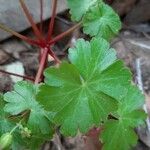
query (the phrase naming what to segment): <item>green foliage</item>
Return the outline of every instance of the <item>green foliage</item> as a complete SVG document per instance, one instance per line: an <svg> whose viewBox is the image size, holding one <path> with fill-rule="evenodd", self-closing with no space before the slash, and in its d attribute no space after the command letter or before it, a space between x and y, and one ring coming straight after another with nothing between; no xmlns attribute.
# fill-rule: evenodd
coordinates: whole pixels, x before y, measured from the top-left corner
<svg viewBox="0 0 150 150"><path fill-rule="evenodd" d="M16 125L17 124L9 119L8 118L9 115L4 111L5 101L4 103L3 97L4 96L0 95L0 136L2 136L7 133L11 131ZM20 138L21 136L19 132L18 131L17 129L16 131L12 133L13 138L12 140L11 149L14 150L18 150L21 146L23 149L24 144L25 144L23 140Z"/></svg>
<svg viewBox="0 0 150 150"><path fill-rule="evenodd" d="M76 43L74 48L69 48L69 62L63 61L58 67L50 67L44 71L45 79L45 83L37 85L24 81L19 82L14 85L14 90L5 94L0 96L0 148L8 146L13 150L27 150L38 150L41 145L52 138L54 128L59 126L62 133L67 136L75 136L79 132L85 134L93 127L102 127L103 129L100 136L100 140L102 141L104 150L127 150L136 144L138 138L134 130L134 128L143 124L146 117L145 113L140 109L144 102L144 98L140 91L131 83L131 74L128 68L124 66L123 62L117 59L115 50L111 48L109 44L106 40L110 40L113 36L117 34L121 27L121 23L118 16L111 7L102 2L102 0L67 0L73 20L82 22L84 32L94 38L90 42L80 38Z"/></svg>
<svg viewBox="0 0 150 150"><path fill-rule="evenodd" d="M35 98L36 95L38 90L38 86L32 84L24 81L22 81L15 84L14 89L14 91L8 92L4 95L4 99L7 103L5 106L5 111L13 115L17 115L25 111L30 111L29 113L28 124L29 130L30 128L33 132L37 132L38 131L44 134L50 133L50 130L49 121L47 117L47 113L37 102Z"/></svg>
<svg viewBox="0 0 150 150"><path fill-rule="evenodd" d="M83 17L83 29L84 33L89 34L91 36L95 36L102 37L106 39L110 39L111 38L118 33L121 28L121 23L119 17L109 5L102 3L100 4L90 8L89 12Z"/></svg>
<svg viewBox="0 0 150 150"><path fill-rule="evenodd" d="M83 29L84 33L88 34L93 37L94 36L96 36L104 38L108 40L118 33L121 28L121 23L119 17L111 7L104 3L100 0L81 0L83 1L75 0L67 0L73 20L78 21L82 20L83 25Z"/></svg>
<svg viewBox="0 0 150 150"><path fill-rule="evenodd" d="M96 0L81 0L83 1L79 0L67 0L68 6L70 8L71 16L72 14L72 19L76 21L80 21L83 15L87 14L86 13L93 4L96 4L94 3L98 1Z"/></svg>
<svg viewBox="0 0 150 150"><path fill-rule="evenodd" d="M0 149L4 149L9 148L9 147L12 143L13 136L9 133L7 133L3 134L0 138Z"/></svg>
<svg viewBox="0 0 150 150"><path fill-rule="evenodd" d="M62 63L59 68L50 68L45 71L45 84L40 87L40 91L38 95L39 102L43 105L46 110L50 110L56 113L54 118L54 122L58 125L61 125L61 129L64 135L75 135L79 129L81 133L86 133L93 125L97 126L101 124L101 122L106 120L109 114L117 109L117 102L126 91L125 86L130 85L130 72L123 66L122 62L117 60L115 55L115 51L109 47L108 42L103 39L99 39L93 38L90 43L82 39L77 41L75 48L69 50L69 57L72 64L69 64L65 62Z"/></svg>
<svg viewBox="0 0 150 150"><path fill-rule="evenodd" d="M3 111L4 115L6 112L8 113L17 117L21 116L26 118L24 119L27 120L27 125L24 120L22 120L23 124L28 127L31 131L31 136L29 137L25 137L23 133L23 128L19 129L18 129L14 132L13 133L14 144L12 144L12 149L15 150L22 149L23 149L23 145L33 150L39 149L39 146L45 142L45 141L50 139L52 136L53 131L51 127L50 116L50 112L45 111L37 102L35 98L36 95L38 91L38 86L31 83L25 81L21 81L21 82L16 83L14 87L14 91L8 92L4 95L4 99L7 103L3 107L5 111L5 112ZM0 123L1 128L0 129L3 130L3 133L8 132L10 132L15 125L16 127L16 123L10 123L4 116L4 120L1 125Z"/></svg>
<svg viewBox="0 0 150 150"><path fill-rule="evenodd" d="M5 104L3 100L3 96L1 94L0 97L0 135L1 135L6 132L10 130L8 129L12 127L12 124L6 119L7 115L4 111L3 109Z"/></svg>
<svg viewBox="0 0 150 150"><path fill-rule="evenodd" d="M52 81L53 87L49 86L50 84L46 85L42 85L40 89L41 91L38 97L41 103L42 104L43 104L45 109L50 110L56 112L56 114L54 120L58 125L62 125L61 129L62 129L63 134L68 135L76 135L78 128L82 133L86 133L89 129L94 124L98 126L100 123L100 119L102 120L101 121L106 119L109 112L113 111L116 109L116 105L114 99L101 92L98 92L90 87L90 83L85 83L80 80L80 75L76 70L74 66L67 63L62 63L62 64L59 69L48 69L46 72L47 76L45 77L49 78L53 77L54 80ZM68 72L70 72L69 76ZM106 103L105 101L106 98ZM103 109L106 108L108 109Z"/></svg>
<svg viewBox="0 0 150 150"><path fill-rule="evenodd" d="M123 96L126 90L125 86L130 84L131 78L131 74L129 70L124 65L122 61L118 60L117 61L115 49L110 48L110 47L109 43L105 40L101 38L93 38L89 44L89 42L82 39L77 41L75 48L71 48L69 51L69 58L72 64L74 64L79 71L83 80L87 81L90 85L92 87L114 98L119 99Z"/></svg>
<svg viewBox="0 0 150 150"><path fill-rule="evenodd" d="M140 125L144 124L144 120L146 119L146 116L144 112L139 110L141 105L144 103L144 99L143 95L139 92L137 88L133 87L130 87L126 95L119 103L119 107L117 112L117 116L120 116L116 119L118 120L108 120L104 125L104 129L101 135L102 142L104 143L103 149L106 150L126 150L130 149L131 146L135 146L138 138L134 130L134 128L139 126Z"/></svg>

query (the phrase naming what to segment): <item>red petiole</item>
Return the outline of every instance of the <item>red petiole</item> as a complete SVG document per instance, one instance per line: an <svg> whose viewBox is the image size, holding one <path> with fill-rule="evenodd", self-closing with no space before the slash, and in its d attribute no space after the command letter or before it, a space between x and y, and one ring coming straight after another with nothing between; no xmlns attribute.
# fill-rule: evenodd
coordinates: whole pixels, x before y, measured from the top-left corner
<svg viewBox="0 0 150 150"><path fill-rule="evenodd" d="M42 34L43 28L43 0L40 0L40 31Z"/></svg>
<svg viewBox="0 0 150 150"><path fill-rule="evenodd" d="M49 24L49 28L47 38L47 42L51 40L54 27L54 23L56 14L57 4L57 0L52 0L53 5L52 6L53 10L52 11L52 15L51 20Z"/></svg>
<svg viewBox="0 0 150 150"><path fill-rule="evenodd" d="M79 23L75 25L63 33L62 33L54 38L55 39L50 40L48 43L50 45L54 44L58 41L70 34L76 29L80 27L82 23L80 21Z"/></svg>
<svg viewBox="0 0 150 150"><path fill-rule="evenodd" d="M43 72L47 65L48 58L48 54L51 55L57 64L60 64L61 62L56 55L51 49L51 46L74 31L76 29L80 27L81 23L81 22L75 25L71 28L65 32L57 36L53 39L52 38L53 31L54 27L54 22L56 15L57 4L57 0L53 0L52 3L52 13L51 20L49 24L49 28L47 37L45 38L44 39L42 31L43 29L43 0L40 0L40 6L41 4L40 13L41 11L40 18L41 21L40 28L38 28L33 19L26 5L23 0L19 0L20 2L20 4L28 20L32 27L34 33L36 37L36 40L32 39L29 38L16 32L9 28L5 27L5 26L0 24L0 28L6 31L23 40L27 42L32 45L34 45L40 47L41 51L40 52L40 63L38 71L35 79L35 83L40 83L43 75ZM28 78L23 77L26 79ZM28 79L30 80L29 77Z"/></svg>
<svg viewBox="0 0 150 150"><path fill-rule="evenodd" d="M32 81L36 80L35 79L31 77L21 75L14 73L8 72L0 69L0 73L2 73L14 76L18 77Z"/></svg>
<svg viewBox="0 0 150 150"><path fill-rule="evenodd" d="M43 75L43 72L46 66L48 57L48 52L51 54L53 54L53 56L51 55L54 59L54 61L56 57L54 53L51 51L50 46L51 45L48 45L43 48L45 49L41 49L41 53L43 53L41 57L40 64L38 71L36 76L35 83L39 83L39 82ZM53 6L52 4L53 11L52 9L52 15L51 20L49 24L48 36L46 40L47 41L51 40L52 35L53 31L55 16L56 16L57 0L53 0L52 2ZM56 61L57 63L57 60Z"/></svg>
<svg viewBox="0 0 150 150"><path fill-rule="evenodd" d="M19 0L20 2L20 4L27 18L30 23L35 35L37 38L39 40L44 43L45 40L44 39L42 36L42 34L37 27L32 17L29 12L29 11L24 2L24 0Z"/></svg>
<svg viewBox="0 0 150 150"><path fill-rule="evenodd" d="M49 49L47 48L42 49L40 50L43 51L42 57L41 58L39 67L35 80L35 84L38 84L40 81L42 74L43 76L43 70L44 72L46 62Z"/></svg>

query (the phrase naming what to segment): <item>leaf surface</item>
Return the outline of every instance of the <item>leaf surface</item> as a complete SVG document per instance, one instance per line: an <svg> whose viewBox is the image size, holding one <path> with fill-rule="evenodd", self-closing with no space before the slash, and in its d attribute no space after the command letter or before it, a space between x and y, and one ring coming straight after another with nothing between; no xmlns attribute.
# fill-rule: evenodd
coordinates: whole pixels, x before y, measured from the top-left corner
<svg viewBox="0 0 150 150"><path fill-rule="evenodd" d="M4 110L5 102L3 98L3 95L0 94L0 137L3 133L4 134L11 131L16 125L16 123L9 120L8 119L8 115ZM18 131L17 129L12 135L13 135L13 140L11 145L11 149L13 150L17 150L21 148L23 149L25 142L24 144L24 140L22 140L21 136Z"/></svg>
<svg viewBox="0 0 150 150"><path fill-rule="evenodd" d="M72 19L76 21L80 21L83 15L87 12L90 7L91 6L96 2L98 1L96 0L67 0L68 6L70 8L71 16L72 14Z"/></svg>
<svg viewBox="0 0 150 150"><path fill-rule="evenodd" d="M95 90L99 90L106 94L119 100L119 99L125 95L126 87L130 84L131 78L131 72L124 66L123 62L117 59L115 50L111 48L110 47L109 43L105 40L101 38L94 38L89 42L82 39L81 39L77 41L75 48L73 48L69 49L69 58L72 64L74 64L79 71L83 79L84 80L88 82Z"/></svg>
<svg viewBox="0 0 150 150"><path fill-rule="evenodd" d="M89 34L91 36L96 36L101 37L108 40L118 33L121 28L121 22L118 15L111 7L104 3L99 3L99 4L92 7L90 9L83 18L83 29L84 33Z"/></svg>
<svg viewBox="0 0 150 150"><path fill-rule="evenodd" d="M3 97L0 93L0 136L4 133L9 132L11 128L13 128L14 127L11 122L8 121L6 117L7 117L7 115L4 110L4 107L5 103L3 99Z"/></svg>
<svg viewBox="0 0 150 150"><path fill-rule="evenodd" d="M140 109L144 102L144 98L143 96L136 87L130 87L125 97L119 103L119 107L117 112L118 120L111 120L107 121L104 125L104 129L102 133L101 134L101 139L104 144L103 149L106 150L127 150L136 145L137 143L138 138L134 130L134 128L144 124L144 120L146 119L146 114L142 111Z"/></svg>
<svg viewBox="0 0 150 150"><path fill-rule="evenodd" d="M75 48L69 50L69 58L72 64L65 62L62 63L58 69L53 67L46 69L45 74L45 84L40 87L40 91L37 98L46 110L50 110L55 112L54 122L58 125L61 125L61 131L66 135L75 135L78 130L83 133L86 133L91 127L100 125L101 122L106 120L109 114L117 109L117 102L116 97L120 98L126 90L124 86L130 84L130 72L123 65L121 61L116 61L116 55L114 50L110 48L108 42L102 39L98 39L94 38L90 43L81 39L77 41Z"/></svg>
<svg viewBox="0 0 150 150"><path fill-rule="evenodd" d="M50 133L50 123L46 116L47 114L45 110L39 105L35 98L36 95L38 90L38 86L34 85L31 83L25 81L21 81L21 82L16 83L14 87L14 91L8 92L4 95L4 100L7 102L5 106L5 111L11 114L12 115L17 115L25 111L30 111L29 117L28 120L28 127L34 132L43 132L41 133L46 134Z"/></svg>

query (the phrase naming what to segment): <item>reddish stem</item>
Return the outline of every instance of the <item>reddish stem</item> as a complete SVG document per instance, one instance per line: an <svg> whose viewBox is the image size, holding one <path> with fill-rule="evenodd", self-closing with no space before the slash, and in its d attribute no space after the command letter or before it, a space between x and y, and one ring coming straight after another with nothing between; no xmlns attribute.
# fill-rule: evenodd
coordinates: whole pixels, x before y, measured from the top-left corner
<svg viewBox="0 0 150 150"><path fill-rule="evenodd" d="M40 58L41 56L40 64L36 77L35 82L36 84L39 83L39 82L43 75L43 72L45 68L47 65L48 56L48 52L49 52L51 56L55 59L58 64L59 60L55 55L53 52L54 51L51 51L49 47L50 47L49 45L43 49L41 49L40 54L41 55ZM48 36L47 39L50 40L52 35L54 24L55 16L56 16L57 0L53 0L53 5L52 3L53 7L52 5L53 9L52 12L52 16L49 26Z"/></svg>
<svg viewBox="0 0 150 150"><path fill-rule="evenodd" d="M39 46L40 44L38 41L34 40L20 34L5 26L1 24L0 23L0 28L5 31L23 40L29 43L29 44Z"/></svg>
<svg viewBox="0 0 150 150"><path fill-rule="evenodd" d="M51 41L52 31L53 33L54 21L56 15L57 1L58 0L53 0L53 9L52 16L49 27L48 36L47 38L49 39L47 40L51 40L46 47L41 50L41 53L43 50L42 58L41 56L40 64L36 77L35 82L36 84L40 82L43 72L46 66L47 59L48 53L53 57L56 62L56 63L60 64L60 61L55 54L50 48L51 44L55 43L57 41L66 36L72 32L81 25L81 22L77 24L73 27L65 32L61 34L52 40Z"/></svg>
<svg viewBox="0 0 150 150"><path fill-rule="evenodd" d="M0 69L0 72L6 74L15 76L29 80L34 81L34 78L26 76L23 76L18 74L5 71Z"/></svg>
<svg viewBox="0 0 150 150"><path fill-rule="evenodd" d="M38 84L40 82L43 72L45 68L46 60L47 62L47 57L49 49L47 47L42 50L41 48L41 51L43 51L42 57L41 58L39 67L35 80L35 84Z"/></svg>
<svg viewBox="0 0 150 150"><path fill-rule="evenodd" d="M44 40L41 33L40 32L38 28L33 20L32 16L31 16L27 7L23 0L19 0L22 8L27 18L31 25L34 32L36 36L40 41L44 41Z"/></svg>
<svg viewBox="0 0 150 150"><path fill-rule="evenodd" d="M40 31L42 34L43 28L43 0L40 0Z"/></svg>
<svg viewBox="0 0 150 150"><path fill-rule="evenodd" d="M40 0L40 31L42 35L43 27L43 0ZM43 53L43 49L41 48L39 56L39 61L40 61ZM45 47L45 46L44 45L44 47Z"/></svg>
<svg viewBox="0 0 150 150"><path fill-rule="evenodd" d="M35 84L38 84L41 80L43 73L44 70L46 66L47 58L48 53L49 53L59 65L60 61L54 53L49 47L46 47L42 50L40 51L43 51L42 57L41 58L39 67L35 80Z"/></svg>
<svg viewBox="0 0 150 150"><path fill-rule="evenodd" d="M54 39L50 40L51 41L47 44L51 45L55 43L61 39L72 33L73 31L81 26L81 22L77 23L79 24L74 25L74 26L63 33L55 37Z"/></svg>
<svg viewBox="0 0 150 150"><path fill-rule="evenodd" d="M48 32L47 41L50 41L52 36L54 25L55 18L56 14L57 4L57 0L53 0L52 5L53 10L52 11L52 15L51 20L49 24L49 28Z"/></svg>
<svg viewBox="0 0 150 150"><path fill-rule="evenodd" d="M48 46L43 53L43 55L41 59L41 64L40 62L41 67L39 67L39 70L37 76L37 80L36 78L35 83L38 83L39 82L39 78L41 78L44 70L46 66L46 64L48 57L48 53L52 56L57 63L60 63L60 61L52 50L51 51L49 47L51 46ZM57 0L53 0L52 5L53 10L52 11L52 15L49 25L49 29L47 39L47 41L50 41L52 36L54 26L54 22L56 14L57 4Z"/></svg>

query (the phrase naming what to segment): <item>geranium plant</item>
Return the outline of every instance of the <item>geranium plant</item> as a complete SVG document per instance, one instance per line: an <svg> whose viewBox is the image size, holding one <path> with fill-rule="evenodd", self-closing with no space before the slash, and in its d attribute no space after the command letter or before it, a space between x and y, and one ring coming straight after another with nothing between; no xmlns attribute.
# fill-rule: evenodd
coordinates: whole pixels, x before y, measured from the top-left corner
<svg viewBox="0 0 150 150"><path fill-rule="evenodd" d="M109 41L118 33L121 28L121 23L119 17L111 7L106 4L101 0L66 0L69 8L72 20L78 22L77 24L67 31L53 38L52 37L55 15L56 17L57 0L52 0L52 7L53 5L52 15L47 36L45 38L42 33L43 27L43 11L41 6L41 22L40 29L34 22L24 1L20 0L20 3L33 29L36 39L31 39L16 32L0 24L0 28L24 40L30 44L40 47L40 64L34 82L26 81L17 82L14 86L14 90L6 93L0 96L0 145L1 149L7 148L12 150L29 149L33 150L40 149L40 146L46 141L50 141L58 127L63 136L76 136L79 132L85 136L92 128L101 128L99 135L99 139L103 145L102 149L107 150L127 150L136 145L137 140L138 138L135 132L134 128L144 123L146 116L141 108L144 102L144 97L136 86L132 83L132 76L130 71L121 60L117 59L115 50L110 47ZM68 50L68 61L60 60L58 58L51 48L56 42L60 40L80 26L83 26L83 32L91 37L90 42L83 39L78 39L74 47ZM50 67L47 66L47 58L50 54L54 59L57 65ZM43 1L39 0L42 6Z"/></svg>

